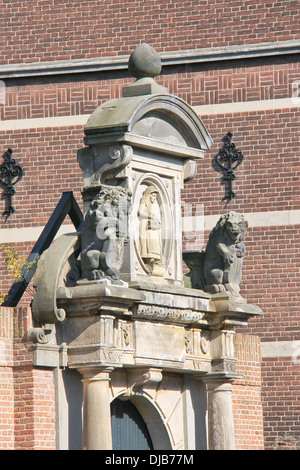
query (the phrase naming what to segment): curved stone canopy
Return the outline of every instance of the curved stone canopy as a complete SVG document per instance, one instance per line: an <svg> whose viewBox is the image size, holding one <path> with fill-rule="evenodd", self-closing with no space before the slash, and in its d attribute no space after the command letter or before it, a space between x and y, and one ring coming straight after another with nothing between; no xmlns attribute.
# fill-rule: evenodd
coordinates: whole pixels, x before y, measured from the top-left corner
<svg viewBox="0 0 300 470"><path fill-rule="evenodd" d="M152 95L143 95L110 100L97 108L90 116L85 127L85 141L86 145L115 141L133 143L138 146L148 146L159 147L158 142L164 143L163 147L177 147L177 153L191 153L187 150L194 150L194 157L203 156L203 151L211 147L212 140L203 122L195 112L186 102L175 96L167 94L154 94ZM198 156L196 150L200 151Z"/></svg>

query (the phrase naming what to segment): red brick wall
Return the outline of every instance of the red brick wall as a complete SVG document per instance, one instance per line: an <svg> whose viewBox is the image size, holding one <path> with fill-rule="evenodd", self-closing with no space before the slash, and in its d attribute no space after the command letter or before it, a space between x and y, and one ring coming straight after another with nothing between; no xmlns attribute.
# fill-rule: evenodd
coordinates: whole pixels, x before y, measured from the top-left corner
<svg viewBox="0 0 300 470"><path fill-rule="evenodd" d="M13 391L13 371L12 367L13 363L13 348L12 341L13 321L13 317L10 309L1 308L0 311L0 449L13 449L14 445L14 414Z"/></svg>
<svg viewBox="0 0 300 470"><path fill-rule="evenodd" d="M263 382L262 394L262 398L264 413L264 420L265 448L268 450L300 450L300 415L299 392L300 363L299 358L285 357L279 358L265 358L262 363L262 373L265 378Z"/></svg>
<svg viewBox="0 0 300 470"><path fill-rule="evenodd" d="M299 109L291 108L283 111L273 110L221 115L201 116L214 141L213 147L199 164L199 175L188 184L183 194L186 200L203 203L206 215L220 213L224 210L222 200L224 189L220 184L220 176L211 168L211 159L217 152L222 143L221 139L228 130L234 132L233 140L244 153L245 159L237 174L237 180L233 183L238 197L229 207L242 211L256 211L290 209L299 209L300 197L298 187L299 169L296 165L300 130L298 125ZM38 225L46 220L54 204L59 198L63 190L74 190L80 203L81 172L76 159L77 150L83 146L83 126L38 129L1 131L0 143L3 151L9 147L13 148L15 158L21 162L27 175L17 186L16 202L22 201L22 212L18 210L18 216L8 220L7 228L24 224ZM290 63L284 71L282 66L258 67L240 67L234 75L230 69L202 73L192 70L188 73L163 76L162 84L171 84L174 92L194 105L221 103L226 99L236 101L235 96L244 93L247 100L262 99L267 94L275 98L290 96L292 83L300 73L300 66ZM4 120L41 117L51 116L69 115L92 112L114 89L111 82L104 90L100 83L80 82L39 86L40 90L36 90L36 83L31 86L6 87L5 105L0 105ZM36 104L36 93L40 94L40 104ZM251 86L252 80L258 83L257 87ZM123 83L116 85L120 92ZM89 100L89 89L94 99Z"/></svg>
<svg viewBox="0 0 300 470"><path fill-rule="evenodd" d="M55 388L53 372L48 370L33 369L32 362L27 366L23 365L16 369L14 376L15 398L15 412L14 416L15 432L15 448L22 450L55 450L56 446L56 439L55 420L56 416L55 399Z"/></svg>
<svg viewBox="0 0 300 470"><path fill-rule="evenodd" d="M244 154L244 161L236 172L236 179L233 183L233 189L236 193L236 198L228 206L228 210L237 210L241 212L251 212L300 209L299 181L300 171L298 163L297 151L299 150L300 128L298 124L300 113L299 108L260 111L212 116L201 116L214 141L212 148L208 151L205 158L198 165L199 170L196 178L188 183L184 192L184 196L187 201L194 200L204 203L205 215L225 213L223 200L224 188L220 183L220 175L212 169L211 160L221 146L223 136L230 130L233 134L233 141Z"/></svg>
<svg viewBox="0 0 300 470"><path fill-rule="evenodd" d="M267 341L288 341L300 339L300 334L298 320L297 297L296 293L299 275L299 251L296 247L299 242L299 226L294 226L287 227L276 227L258 228L251 230L249 243L247 243L248 251L246 256L244 269L245 275L242 292L249 302L259 304L263 309L264 315L258 319L249 321L248 333L259 331L261 339Z"/></svg>
<svg viewBox="0 0 300 470"><path fill-rule="evenodd" d="M234 418L235 444L237 450L264 450L263 413L261 398L261 365L260 340L258 336L236 334L235 344L237 361L237 373L241 374L241 378L234 382L233 391L233 406Z"/></svg>
<svg viewBox="0 0 300 470"><path fill-rule="evenodd" d="M151 44L160 51L201 48L294 39L300 37L298 19L299 3L295 0L275 1L266 3L255 0L233 1L229 3L223 0L205 1L192 0L186 1L172 0L124 2L116 0L88 0L84 2L77 0L71 2L67 0L18 1L2 0L2 48L0 56L1 63L14 63L83 58L102 57L127 54L142 40Z"/></svg>
<svg viewBox="0 0 300 470"><path fill-rule="evenodd" d="M0 432L0 450L55 450L55 389L53 372L48 370L33 369L33 357L30 343L26 343L26 333L31 324L31 313L29 308L1 308L0 309Z"/></svg>
<svg viewBox="0 0 300 470"><path fill-rule="evenodd" d="M63 128L33 129L17 131L9 131L1 133L1 148L6 149L10 146L14 151L13 157L21 164L26 174L16 187L16 194L13 198L17 216L9 218L5 224L5 228L21 228L27 226L39 226L45 224L61 197L63 191L73 191L79 204L81 201L80 187L82 186L82 175L77 160L77 150L83 146L83 130L81 125L80 128Z"/></svg>
<svg viewBox="0 0 300 470"><path fill-rule="evenodd" d="M214 67L194 64L180 67L170 66L164 67L161 75L155 79L160 84L166 87L170 93L177 95L193 106L222 103L285 98L292 96L292 83L299 79L300 69L299 61L292 58L271 60L267 58L262 62L247 64L245 62ZM0 116L3 120L86 114L93 112L99 105L107 100L120 97L122 87L134 80L128 76L127 70L99 75L99 79L94 74L86 82L79 75L75 78L71 76L57 80L45 77L41 79L30 80L25 84L20 83L16 85L14 80L5 80L5 103L0 105Z"/></svg>

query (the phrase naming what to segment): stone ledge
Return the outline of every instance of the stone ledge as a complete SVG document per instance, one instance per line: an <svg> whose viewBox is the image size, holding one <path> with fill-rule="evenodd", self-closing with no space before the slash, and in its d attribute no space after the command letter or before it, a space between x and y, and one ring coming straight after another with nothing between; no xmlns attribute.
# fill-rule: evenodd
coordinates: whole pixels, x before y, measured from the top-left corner
<svg viewBox="0 0 300 470"><path fill-rule="evenodd" d="M163 66L168 66L210 62L240 59L247 59L281 55L296 54L300 52L300 40L292 40L290 41L284 41L261 43L247 45L237 45L213 48L193 49L176 52L160 53L161 62ZM128 64L128 56L120 56L118 57L92 59L77 59L73 60L36 62L23 64L24 63L9 64L1 66L0 79L22 77L29 77L59 75L63 74L86 73L100 72L120 70L127 70Z"/></svg>

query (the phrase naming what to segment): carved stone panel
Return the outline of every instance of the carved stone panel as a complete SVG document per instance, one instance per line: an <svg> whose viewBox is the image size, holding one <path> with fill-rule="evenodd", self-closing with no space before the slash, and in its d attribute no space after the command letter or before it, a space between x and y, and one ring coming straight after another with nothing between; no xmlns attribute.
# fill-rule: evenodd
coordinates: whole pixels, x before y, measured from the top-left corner
<svg viewBox="0 0 300 470"><path fill-rule="evenodd" d="M185 359L185 368L194 370L200 372L209 372L211 368L211 360L210 341L209 334L203 330L195 329L187 329L185 333L185 350L186 354Z"/></svg>
<svg viewBox="0 0 300 470"><path fill-rule="evenodd" d="M176 365L183 364L184 356L185 352L184 347L184 329L174 325L164 325L156 323L143 322L135 321L136 363L145 364L162 364L166 365L172 363L174 368L175 363Z"/></svg>

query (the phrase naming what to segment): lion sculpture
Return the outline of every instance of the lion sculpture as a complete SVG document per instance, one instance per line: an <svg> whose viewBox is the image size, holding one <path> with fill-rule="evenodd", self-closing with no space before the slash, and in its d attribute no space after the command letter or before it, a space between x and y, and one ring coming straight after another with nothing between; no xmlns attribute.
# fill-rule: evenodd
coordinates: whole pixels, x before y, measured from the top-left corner
<svg viewBox="0 0 300 470"><path fill-rule="evenodd" d="M118 280L120 275L119 271L123 262L123 258L124 242L127 236L126 231L127 226L126 221L131 205L130 201L131 195L129 190L118 187L111 187L103 185L101 190L97 196L92 202L85 216L83 231L81 238L82 242L81 259L82 277L90 280L107 279Z"/></svg>
<svg viewBox="0 0 300 470"><path fill-rule="evenodd" d="M247 230L248 224L242 214L232 211L221 217L211 232L208 241L205 252L188 252L184 253L184 260L191 270L189 276L192 287L201 288L212 294L224 291L228 291L234 295L239 296L241 277L242 279L242 265L245 252L245 246L243 242Z"/></svg>

